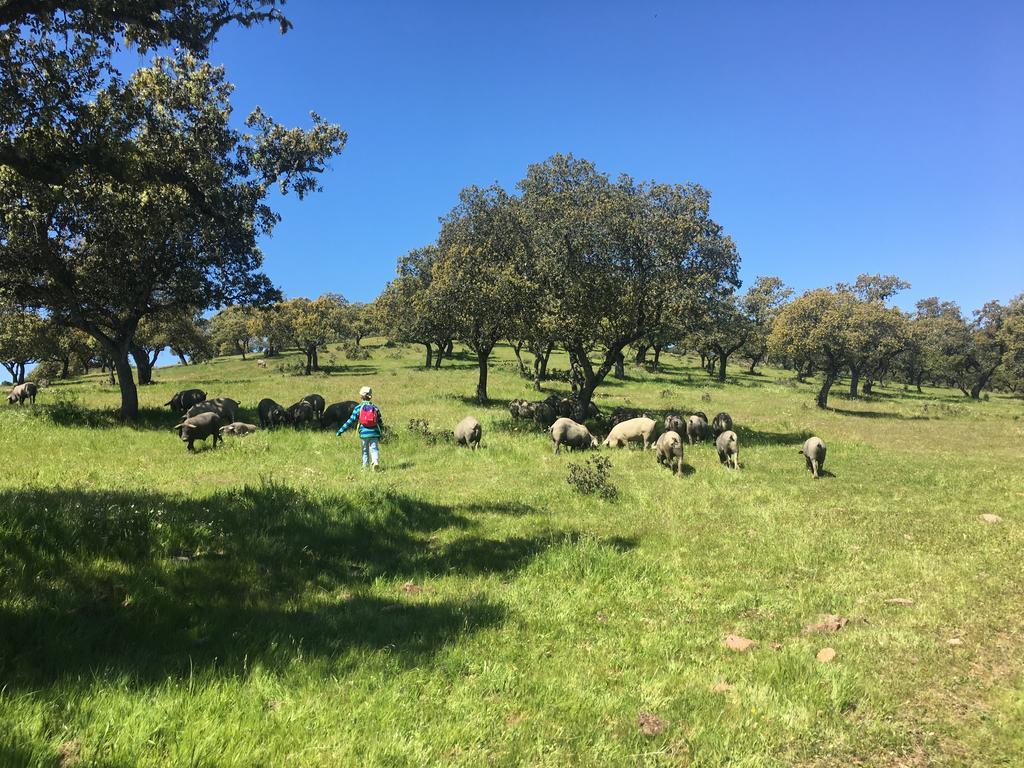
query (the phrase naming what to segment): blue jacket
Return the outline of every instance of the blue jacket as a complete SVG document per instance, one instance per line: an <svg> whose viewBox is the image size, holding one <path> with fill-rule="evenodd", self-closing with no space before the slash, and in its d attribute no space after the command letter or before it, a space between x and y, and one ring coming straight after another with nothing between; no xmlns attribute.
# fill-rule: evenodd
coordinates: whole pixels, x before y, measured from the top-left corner
<svg viewBox="0 0 1024 768"><path fill-rule="evenodd" d="M377 417L377 428L369 428L359 425L359 437L362 439L380 439L383 425L380 409L369 401L364 401L353 409L352 413L349 418L340 428L337 433L338 436L342 435L349 427L358 422L359 416L361 410L368 407L376 411Z"/></svg>

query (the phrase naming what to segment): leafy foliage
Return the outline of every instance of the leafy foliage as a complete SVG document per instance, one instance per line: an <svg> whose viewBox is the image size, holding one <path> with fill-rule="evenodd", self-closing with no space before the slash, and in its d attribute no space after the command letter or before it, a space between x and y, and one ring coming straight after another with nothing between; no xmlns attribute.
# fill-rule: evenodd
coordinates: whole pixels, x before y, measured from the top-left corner
<svg viewBox="0 0 1024 768"><path fill-rule="evenodd" d="M610 459L606 456L597 455L589 458L583 463L569 462L568 469L567 482L579 493L583 495L596 495L607 501L615 500L618 495L618 489L609 480L610 471L612 466Z"/></svg>

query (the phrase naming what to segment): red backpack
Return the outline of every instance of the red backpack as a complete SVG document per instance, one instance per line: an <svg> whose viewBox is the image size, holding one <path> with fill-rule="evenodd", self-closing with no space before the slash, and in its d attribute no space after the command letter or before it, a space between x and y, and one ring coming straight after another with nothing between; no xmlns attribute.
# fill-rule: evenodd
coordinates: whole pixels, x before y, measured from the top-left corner
<svg viewBox="0 0 1024 768"><path fill-rule="evenodd" d="M378 426L378 421L377 408L368 403L360 406L359 420L359 424L363 427L370 429L376 429Z"/></svg>

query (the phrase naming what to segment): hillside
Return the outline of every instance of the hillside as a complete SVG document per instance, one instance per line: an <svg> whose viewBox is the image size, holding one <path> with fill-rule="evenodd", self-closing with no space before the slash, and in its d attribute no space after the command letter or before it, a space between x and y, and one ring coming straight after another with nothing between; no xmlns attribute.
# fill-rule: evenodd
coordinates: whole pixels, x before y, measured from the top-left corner
<svg viewBox="0 0 1024 768"><path fill-rule="evenodd" d="M7 462L0 483L0 755L0 765L49 764L78 756L84 765L551 765L837 766L1014 765L1024 753L1024 622L1020 610L1024 493L1024 403L1016 398L970 401L952 390L876 387L876 396L853 401L834 394L829 411L813 408L815 385L774 369L714 383L692 361L668 355L658 375L630 367L626 381L607 380L595 400L604 411L620 404L657 413L730 412L739 432L741 472L724 470L709 443L686 449L687 474L676 479L646 451L607 451L617 501L581 496L566 482L567 466L588 454L552 455L548 435L508 416L509 398L542 398L516 373L509 348L496 349L489 408L472 403L476 364L463 354L438 371L422 371L419 349L371 346L371 360L354 362L323 354L333 372L304 378L232 356L201 365L156 369L156 385L140 388L141 427L117 425L118 391L97 374L44 388L35 408L0 408ZM286 405L313 391L332 402L351 399L368 383L393 434L381 444L383 473L360 472L356 436L328 432L266 431L188 456L164 404L176 390L194 386L242 401L246 420L256 421L255 403L267 395ZM472 412L484 425L483 449L472 453L408 430L410 419L426 419L439 432ZM828 443L827 477L813 482L796 451L811 433ZM834 634L805 630L829 614L849 620ZM724 647L728 633L758 641L747 653ZM837 652L830 663L815 658L826 646Z"/></svg>

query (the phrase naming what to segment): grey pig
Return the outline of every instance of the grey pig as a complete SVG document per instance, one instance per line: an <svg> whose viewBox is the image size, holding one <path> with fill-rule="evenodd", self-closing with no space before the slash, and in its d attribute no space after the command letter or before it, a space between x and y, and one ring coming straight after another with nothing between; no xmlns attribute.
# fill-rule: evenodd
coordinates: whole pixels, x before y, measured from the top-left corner
<svg viewBox="0 0 1024 768"><path fill-rule="evenodd" d="M657 429L657 423L652 419L645 417L638 417L621 422L612 428L602 445L610 447L627 447L630 441L641 441L645 450L651 446Z"/></svg>
<svg viewBox="0 0 1024 768"><path fill-rule="evenodd" d="M804 457L806 462L806 467L811 471L813 479L818 479L821 475L826 456L826 445L818 436L812 436L805 441L800 452Z"/></svg>
<svg viewBox="0 0 1024 768"><path fill-rule="evenodd" d="M259 429L256 425L239 422L234 422L220 428L221 437L228 435L242 436L254 433Z"/></svg>
<svg viewBox="0 0 1024 768"><path fill-rule="evenodd" d="M733 421L730 415L725 412L719 412L714 418L712 422L712 431L715 436L716 437L725 432L733 429Z"/></svg>
<svg viewBox="0 0 1024 768"><path fill-rule="evenodd" d="M686 434L685 430L686 424L682 418L679 415L671 414L664 419L664 430L676 432L678 435L682 436Z"/></svg>
<svg viewBox="0 0 1024 768"><path fill-rule="evenodd" d="M181 440L187 443L187 452L194 452L194 440L204 440L209 436L213 436L213 447L216 448L218 442L223 440L220 433L221 419L215 412L204 412L187 418L173 428L179 433Z"/></svg>
<svg viewBox="0 0 1024 768"><path fill-rule="evenodd" d="M38 391L38 386L33 382L25 382L14 387L8 396L8 403L12 404L16 401L21 407L26 399L30 400L31 404L34 405L36 396Z"/></svg>
<svg viewBox="0 0 1024 768"><path fill-rule="evenodd" d="M464 445L470 447L475 450L480 447L482 432L482 428L478 420L472 416L467 416L456 425L454 432L454 440L457 445Z"/></svg>
<svg viewBox="0 0 1024 768"><path fill-rule="evenodd" d="M694 414L689 417L686 427L686 433L689 444L692 445L696 442L700 442L704 440L707 434L708 426L706 419L699 414Z"/></svg>
<svg viewBox="0 0 1024 768"><path fill-rule="evenodd" d="M669 467L678 476L682 475L683 459L683 444L679 433L674 430L667 430L658 438L655 448L658 463Z"/></svg>
<svg viewBox="0 0 1024 768"><path fill-rule="evenodd" d="M736 433L730 429L721 433L716 440L716 448L720 462L735 469L739 469L738 460L738 439Z"/></svg>
<svg viewBox="0 0 1024 768"><path fill-rule="evenodd" d="M597 448L599 444L597 437L591 434L587 427L567 417L563 417L556 420L549 428L554 447L553 454L559 454L561 445L565 445L569 448L575 450L580 449Z"/></svg>

